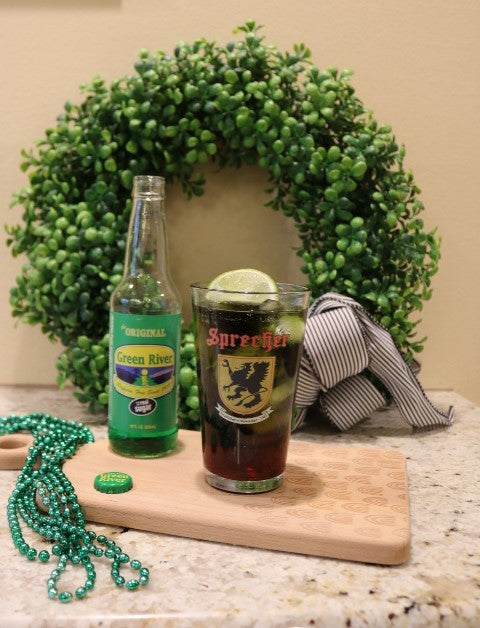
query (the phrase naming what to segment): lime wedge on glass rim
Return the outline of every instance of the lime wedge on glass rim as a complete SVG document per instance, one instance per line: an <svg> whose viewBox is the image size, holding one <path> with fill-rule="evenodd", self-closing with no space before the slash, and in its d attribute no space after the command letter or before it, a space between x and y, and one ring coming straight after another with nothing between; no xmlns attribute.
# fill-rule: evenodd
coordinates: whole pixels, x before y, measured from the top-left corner
<svg viewBox="0 0 480 628"><path fill-rule="evenodd" d="M278 287L276 283L270 276L263 272L252 268L246 269L238 269L225 272L213 279L208 286L207 298L212 301L219 302L254 303L261 303L267 300L278 300Z"/></svg>

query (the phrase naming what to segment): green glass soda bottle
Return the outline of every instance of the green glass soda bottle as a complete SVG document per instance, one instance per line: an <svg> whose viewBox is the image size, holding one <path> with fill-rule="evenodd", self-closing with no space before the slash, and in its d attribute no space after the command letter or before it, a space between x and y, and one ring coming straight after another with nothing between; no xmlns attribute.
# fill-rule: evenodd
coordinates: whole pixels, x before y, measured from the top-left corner
<svg viewBox="0 0 480 628"><path fill-rule="evenodd" d="M179 356L181 317L181 303L179 295L169 275L167 241L164 208L164 178L157 176L136 176L133 183L133 202L126 248L124 276L112 294L110 305L109 400L108 432L111 448L121 455L140 458L149 458L163 456L175 448L178 429L177 417Z"/></svg>

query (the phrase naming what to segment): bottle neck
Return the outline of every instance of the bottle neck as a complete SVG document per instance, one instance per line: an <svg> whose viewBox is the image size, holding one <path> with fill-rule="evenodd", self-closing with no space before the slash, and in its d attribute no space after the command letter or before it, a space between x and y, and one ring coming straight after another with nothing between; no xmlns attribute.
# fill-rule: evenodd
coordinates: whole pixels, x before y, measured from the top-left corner
<svg viewBox="0 0 480 628"><path fill-rule="evenodd" d="M157 194L135 194L133 198L133 204L127 241L124 276L129 277L137 277L141 275L147 275L159 280L168 278L168 266L166 232L163 197Z"/></svg>

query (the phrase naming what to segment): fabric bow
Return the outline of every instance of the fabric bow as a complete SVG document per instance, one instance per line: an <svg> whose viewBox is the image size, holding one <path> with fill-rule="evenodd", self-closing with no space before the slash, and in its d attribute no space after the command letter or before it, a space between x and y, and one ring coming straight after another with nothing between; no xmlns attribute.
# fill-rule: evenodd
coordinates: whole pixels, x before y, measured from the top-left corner
<svg viewBox="0 0 480 628"><path fill-rule="evenodd" d="M361 374L365 370L370 371L388 390L404 419L411 425L418 427L449 425L453 422L453 407L445 414L437 410L427 398L420 384L398 351L389 332L373 320L363 307L353 299L336 293L327 293L315 301L309 310L305 332L304 347L297 387L295 405L300 408L295 420L294 429L298 429L303 422L308 408L318 400L327 416L339 429L345 430L386 404L386 399L366 376Z"/></svg>

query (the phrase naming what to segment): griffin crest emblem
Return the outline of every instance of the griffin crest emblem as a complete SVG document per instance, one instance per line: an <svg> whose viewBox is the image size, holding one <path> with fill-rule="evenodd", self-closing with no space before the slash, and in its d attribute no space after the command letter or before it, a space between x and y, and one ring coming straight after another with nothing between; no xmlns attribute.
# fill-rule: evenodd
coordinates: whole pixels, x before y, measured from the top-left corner
<svg viewBox="0 0 480 628"><path fill-rule="evenodd" d="M218 355L218 387L221 400L227 409L241 415L252 414L262 409L268 402L272 393L275 357L256 358Z"/></svg>

